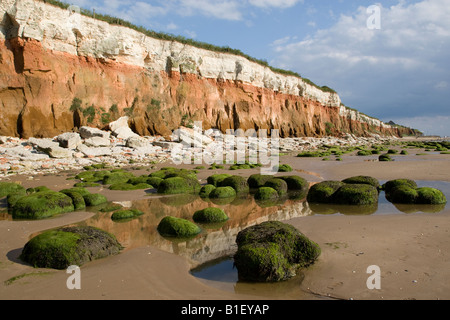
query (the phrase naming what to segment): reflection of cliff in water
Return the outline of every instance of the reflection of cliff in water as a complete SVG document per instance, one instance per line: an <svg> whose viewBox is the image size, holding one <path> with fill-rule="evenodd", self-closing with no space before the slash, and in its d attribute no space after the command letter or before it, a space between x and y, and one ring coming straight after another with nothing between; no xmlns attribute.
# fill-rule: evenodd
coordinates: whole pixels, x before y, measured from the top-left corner
<svg viewBox="0 0 450 320"><path fill-rule="evenodd" d="M249 226L271 220L287 220L297 217L309 215L308 204L303 200L291 200L287 199L271 206L257 203L251 195L234 199L226 203L214 203L210 201L206 201L196 196L184 196L156 197L146 200L134 201L131 207L143 211L144 215L132 220L124 222L115 222L110 219L112 213L99 213L90 219L82 223L88 225L100 228L115 235L121 244L127 249L151 245L163 250L183 256L194 266L230 254L236 249L235 239L239 231ZM188 240L173 240L162 237L157 231L157 227L162 218L166 216L172 216L192 221L192 217L195 211L203 209L209 207L218 207L223 209L230 218L227 222L217 225L201 225L203 232L196 237Z"/></svg>

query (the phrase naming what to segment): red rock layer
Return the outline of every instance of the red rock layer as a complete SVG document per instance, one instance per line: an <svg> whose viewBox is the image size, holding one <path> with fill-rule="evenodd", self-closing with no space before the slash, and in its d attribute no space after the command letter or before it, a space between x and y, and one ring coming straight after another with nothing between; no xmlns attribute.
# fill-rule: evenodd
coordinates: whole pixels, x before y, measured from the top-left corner
<svg viewBox="0 0 450 320"><path fill-rule="evenodd" d="M86 125L104 128L109 122L128 114L131 128L140 135L162 135L167 137L181 125L188 125L194 121L202 121L204 129L217 128L223 131L227 129L279 129L281 137L321 136L331 134L351 133L360 136L376 133L391 135L412 134L399 128L388 129L370 126L366 123L356 122L340 116L338 108L324 106L302 97L284 94L240 82L207 79L191 74L152 72L146 69L109 60L67 54L46 49L36 40L16 38L0 42L0 135L27 137L51 137Z"/></svg>

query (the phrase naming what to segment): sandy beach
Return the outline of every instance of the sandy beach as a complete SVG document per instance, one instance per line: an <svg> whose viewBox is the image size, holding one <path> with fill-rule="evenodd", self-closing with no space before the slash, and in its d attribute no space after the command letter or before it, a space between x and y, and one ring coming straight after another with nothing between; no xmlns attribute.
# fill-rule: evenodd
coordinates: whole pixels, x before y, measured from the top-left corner
<svg viewBox="0 0 450 320"><path fill-rule="evenodd" d="M191 263L182 256L142 242L131 248L127 248L118 255L88 263L81 267L81 290L68 290L66 284L68 276L65 270L35 269L21 262L18 257L23 247L32 235L44 230L85 221L94 216L93 212L76 212L41 221L13 221L9 219L0 221L0 299L8 300L75 299L88 300L92 299L183 300L259 300L284 299L288 300L347 299L360 300L450 299L450 244L449 240L450 220L450 208L447 204L446 210L439 213L424 213L368 215L313 215L285 220L321 246L322 253L317 262L303 273L304 280L285 291L279 290L273 295L265 295L241 286L233 291L197 278L190 273ZM364 157L344 156L342 162L328 161L282 156L282 162L291 165L297 174L312 182L333 179L342 179L359 175L369 175L381 180L404 178L419 180L450 182L450 155L431 154L426 156L416 156L412 150L411 155L394 162L371 161L377 157ZM73 185L73 181L67 181L65 176L36 176L33 180L19 176L11 178L12 181L20 181L27 187L45 185L56 190ZM135 192L112 192L106 189L101 191L109 200L122 201L139 200L147 197L144 191ZM366 284L368 277L367 268L373 265L379 266L381 273L381 289L369 290ZM198 177L203 180L212 173L207 170L201 170ZM235 174L249 176L254 170L241 170Z"/></svg>

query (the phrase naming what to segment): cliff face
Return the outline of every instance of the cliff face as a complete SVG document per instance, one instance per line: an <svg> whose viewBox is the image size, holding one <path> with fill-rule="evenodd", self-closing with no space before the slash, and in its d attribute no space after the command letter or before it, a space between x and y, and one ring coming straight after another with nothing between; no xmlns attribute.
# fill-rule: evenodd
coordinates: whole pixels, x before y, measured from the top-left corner
<svg viewBox="0 0 450 320"><path fill-rule="evenodd" d="M297 77L278 74L265 67L239 56L214 52L170 41L157 40L125 27L115 26L38 1L28 0L1 0L0 10L0 135L27 137L51 137L83 125L102 127L121 116L128 115L133 129L140 135L168 135L180 126L195 121L203 121L203 128L234 129L280 129L281 136L320 136L332 134L351 133L361 136L376 133L387 135L411 134L408 130L388 125L342 106L338 94L322 91Z"/></svg>

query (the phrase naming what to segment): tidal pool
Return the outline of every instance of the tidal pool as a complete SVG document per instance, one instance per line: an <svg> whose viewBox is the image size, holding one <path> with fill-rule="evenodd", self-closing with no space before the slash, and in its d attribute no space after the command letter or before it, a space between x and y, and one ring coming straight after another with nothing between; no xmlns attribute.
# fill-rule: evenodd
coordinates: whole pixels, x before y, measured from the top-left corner
<svg viewBox="0 0 450 320"><path fill-rule="evenodd" d="M165 251L182 256L189 262L192 267L191 273L209 285L233 292L251 294L270 297L297 298L308 293L301 292L299 288L303 278L302 274L288 281L270 284L246 283L238 280L237 270L233 266L233 255L237 249L235 241L237 234L242 230L250 226L271 220L284 221L295 218L313 215L377 215L419 213L438 213L444 210L446 205L435 206L425 205L395 205L387 201L381 191L378 204L374 206L310 205L306 200L306 194L291 194L286 199L273 203L255 201L251 193L242 197L213 201L201 198L195 195L185 195L163 196L152 194L145 200L121 202L123 206L143 211L144 215L128 220L120 222L111 220L112 212L101 212L103 206L87 208L96 214L93 217L76 225L94 226L114 234L126 250L147 246L153 246ZM218 207L224 210L230 219L224 223L211 225L198 224L202 229L201 233L193 238L185 239L172 239L162 237L157 230L158 223L166 216L172 216L192 220L194 212L209 207ZM433 187L441 190L450 200L450 183L437 181L416 181L419 187ZM6 204L3 199L0 203L0 219L10 219L6 209Z"/></svg>

